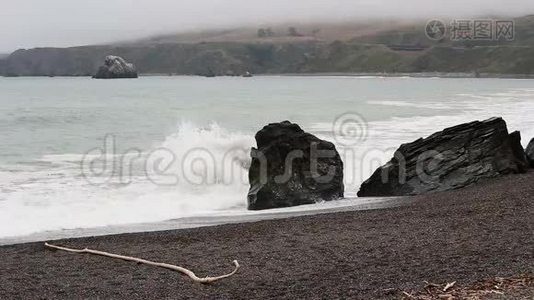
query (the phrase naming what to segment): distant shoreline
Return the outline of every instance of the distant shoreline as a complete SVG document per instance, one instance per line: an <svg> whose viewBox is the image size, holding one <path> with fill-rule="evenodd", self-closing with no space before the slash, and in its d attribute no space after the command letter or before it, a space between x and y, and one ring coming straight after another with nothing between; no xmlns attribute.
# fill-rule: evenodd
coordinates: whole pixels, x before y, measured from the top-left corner
<svg viewBox="0 0 534 300"><path fill-rule="evenodd" d="M435 72L413 73L354 73L332 72L326 73L273 73L253 74L257 77L282 76L293 77L368 77L401 78L405 77L414 78L440 78L473 79L477 78L482 79L534 79L534 74L504 74L482 73L478 74L470 73L451 73ZM205 76L186 74L175 74L153 73L140 73L139 77L176 77L180 76L195 77L203 77ZM91 77L91 75L62 75L54 76L44 75L6 76L5 75L0 77L8 78L29 77L48 77L52 78L59 77ZM215 76L218 77L242 77L240 76Z"/></svg>
<svg viewBox="0 0 534 300"><path fill-rule="evenodd" d="M471 73L451 73L433 72L429 73L425 72L423 73L299 73L277 74L270 74L268 75L285 76L324 76L341 77L345 76L354 77L388 77L397 78L401 77L420 78L483 78L506 79L534 79L534 74L500 74L482 73L478 75ZM262 76L261 74L256 76Z"/></svg>

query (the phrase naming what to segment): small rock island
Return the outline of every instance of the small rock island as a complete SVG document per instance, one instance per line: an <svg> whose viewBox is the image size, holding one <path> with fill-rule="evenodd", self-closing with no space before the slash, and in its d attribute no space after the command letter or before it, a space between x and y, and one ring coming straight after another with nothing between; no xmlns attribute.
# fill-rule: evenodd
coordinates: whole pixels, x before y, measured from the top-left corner
<svg viewBox="0 0 534 300"><path fill-rule="evenodd" d="M126 62L122 57L110 55L105 58L104 65L99 68L97 72L92 78L99 79L108 79L131 78L138 78L138 74L135 66L131 63Z"/></svg>

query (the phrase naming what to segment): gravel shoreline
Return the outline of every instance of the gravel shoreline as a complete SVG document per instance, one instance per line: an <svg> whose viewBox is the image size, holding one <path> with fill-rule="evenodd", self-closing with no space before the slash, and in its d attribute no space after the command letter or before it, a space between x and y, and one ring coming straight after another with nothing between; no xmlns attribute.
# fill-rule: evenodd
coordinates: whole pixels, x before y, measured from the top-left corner
<svg viewBox="0 0 534 300"><path fill-rule="evenodd" d="M164 269L96 256L75 254L46 250L41 242L0 247L0 298L76 299L80 298L147 299L171 298L176 299L316 299L349 298L355 299L402 298L402 294L393 291L420 291L425 285L424 281L440 283L456 281L458 286L467 286L484 279L534 273L534 172L520 175L513 175L461 190L415 197L410 205L380 210L347 212L201 228L159 232L127 234L55 241L55 244L76 248L89 248L179 265L191 269L200 277L221 275L232 271L232 260L237 259L242 267L236 275L211 285L201 285L180 274ZM519 295L534 296L534 288ZM514 295L505 293L500 299L513 299Z"/></svg>

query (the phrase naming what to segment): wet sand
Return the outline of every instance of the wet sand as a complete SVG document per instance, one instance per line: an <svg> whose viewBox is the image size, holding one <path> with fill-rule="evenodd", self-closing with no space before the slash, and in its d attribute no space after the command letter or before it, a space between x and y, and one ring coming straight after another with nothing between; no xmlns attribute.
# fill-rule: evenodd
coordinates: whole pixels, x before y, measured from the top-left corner
<svg viewBox="0 0 534 300"><path fill-rule="evenodd" d="M439 283L456 281L458 287L468 286L484 279L534 273L534 172L521 175L513 175L457 191L416 197L405 206L378 210L346 212L181 230L117 235L55 241L55 244L76 248L90 248L174 264L189 268L200 276L224 274L232 270L231 260L237 259L242 267L236 275L212 285L201 285L180 274L164 269L101 257L46 250L41 242L0 247L0 298L76 299L80 298L159 299L163 298L184 299L321 299L350 298L355 299L402 298L401 291L420 291L425 285L424 281ZM518 296L533 297L534 287L506 293L495 299L513 299Z"/></svg>
<svg viewBox="0 0 534 300"><path fill-rule="evenodd" d="M395 197L383 198L358 198L356 196L342 200L319 203L312 205L300 206L259 211L248 211L244 208L232 211L222 211L204 215L179 218L160 222L104 226L105 227L84 228L54 231L47 231L21 236L0 238L0 246L7 245L52 240L121 234L128 233L150 232L203 227L230 224L255 222L265 220L281 219L295 217L340 212L380 209L403 205L407 205L409 201L404 198Z"/></svg>

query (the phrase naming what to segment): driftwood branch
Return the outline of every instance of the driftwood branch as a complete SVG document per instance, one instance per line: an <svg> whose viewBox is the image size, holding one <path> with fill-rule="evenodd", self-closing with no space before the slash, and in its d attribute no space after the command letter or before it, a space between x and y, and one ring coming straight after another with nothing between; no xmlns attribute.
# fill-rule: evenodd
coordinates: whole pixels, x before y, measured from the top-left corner
<svg viewBox="0 0 534 300"><path fill-rule="evenodd" d="M451 283L447 283L443 290L443 292L448 292L446 291L453 287L456 283L456 281L455 281Z"/></svg>
<svg viewBox="0 0 534 300"><path fill-rule="evenodd" d="M60 250L73 253L77 253L81 254L86 253L124 260L164 268L168 269L182 273L186 275L194 281L200 283L205 284L209 284L222 279L227 278L233 275L237 272L240 267L239 263L235 259L233 262L235 268L232 272L228 274L215 277L208 277L200 278L196 276L193 272L185 268L165 263L153 262L151 261L133 257L120 255L115 254L86 248L84 249L73 249L54 245L45 243L45 247L53 249Z"/></svg>

